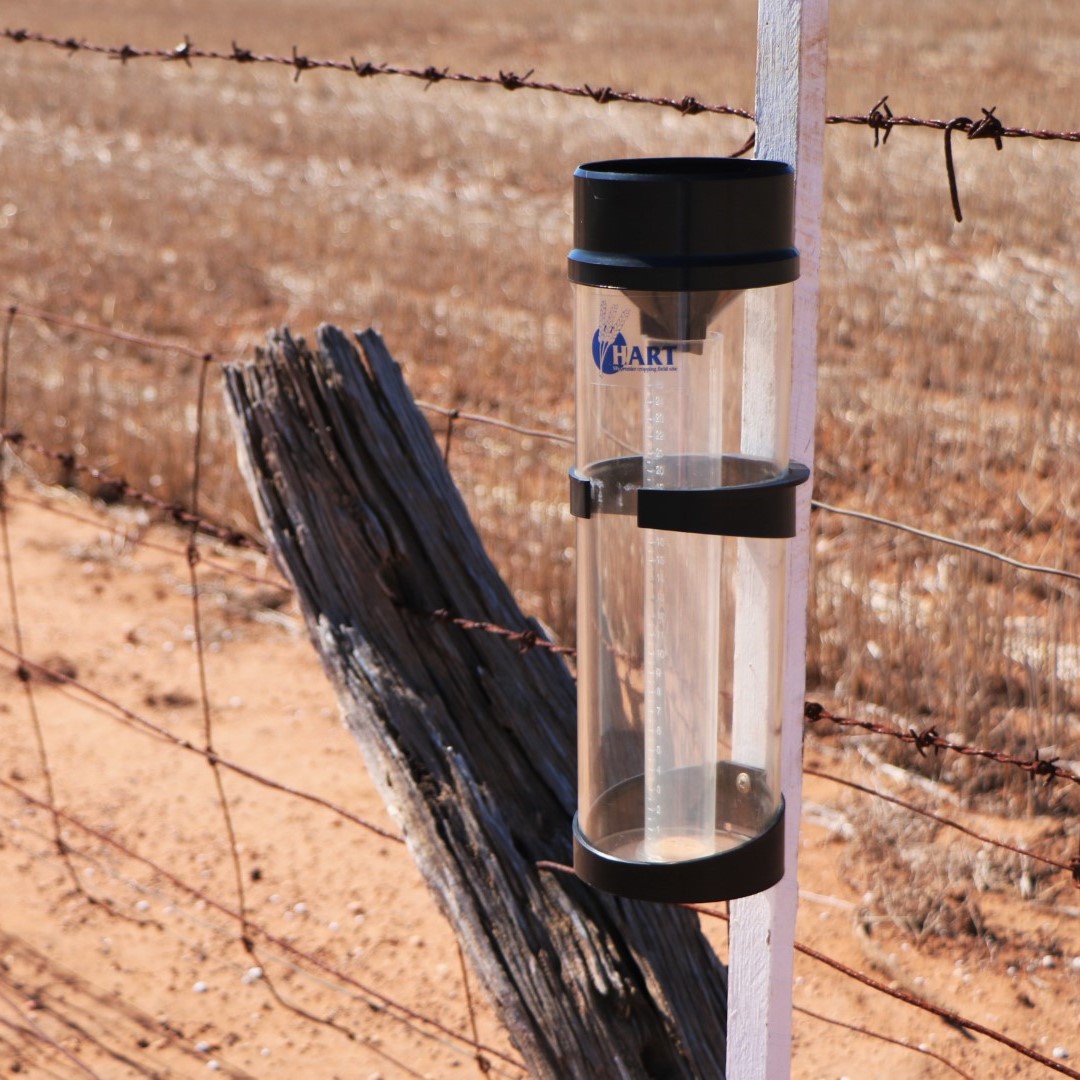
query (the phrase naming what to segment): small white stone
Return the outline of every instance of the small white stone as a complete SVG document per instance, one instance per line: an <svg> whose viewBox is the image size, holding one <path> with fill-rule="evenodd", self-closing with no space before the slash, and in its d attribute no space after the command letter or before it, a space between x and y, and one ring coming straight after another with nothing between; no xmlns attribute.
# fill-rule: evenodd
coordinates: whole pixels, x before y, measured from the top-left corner
<svg viewBox="0 0 1080 1080"><path fill-rule="evenodd" d="M328 930L332 933L336 933L340 931L340 924L336 921L330 921L328 924Z"/></svg>
<svg viewBox="0 0 1080 1080"><path fill-rule="evenodd" d="M1064 1060L1070 1057L1069 1051L1064 1046L1055 1046L1052 1051L1052 1057L1059 1060Z"/></svg>
<svg viewBox="0 0 1080 1080"><path fill-rule="evenodd" d="M1056 967L1056 961L1054 957L1050 955L1044 955L1040 962L1041 967L1048 969Z"/></svg>
<svg viewBox="0 0 1080 1080"><path fill-rule="evenodd" d="M306 914L308 910L306 903L301 901L296 903L293 908L294 912L300 915Z"/></svg>
<svg viewBox="0 0 1080 1080"><path fill-rule="evenodd" d="M271 1055L271 1051L269 1047L262 1047L260 1050L260 1055L264 1057L268 1057Z"/></svg>
<svg viewBox="0 0 1080 1080"><path fill-rule="evenodd" d="M199 1053L208 1053L211 1049L211 1044L204 1040L200 1040L196 1045L195 1049Z"/></svg>
<svg viewBox="0 0 1080 1080"><path fill-rule="evenodd" d="M135 905L135 909L141 913L149 912L150 904L146 899L140 899Z"/></svg>
<svg viewBox="0 0 1080 1080"><path fill-rule="evenodd" d="M1007 969L1007 975L1014 977L1018 974L1019 968L1015 965L1010 965Z"/></svg>
<svg viewBox="0 0 1080 1080"><path fill-rule="evenodd" d="M272 904L277 904L281 902L281 898L279 894L273 893L268 898L268 902Z"/></svg>
<svg viewBox="0 0 1080 1080"><path fill-rule="evenodd" d="M248 969L242 977L242 982L247 985L253 984L263 977L264 972L262 968L258 966L253 966Z"/></svg>
<svg viewBox="0 0 1080 1080"><path fill-rule="evenodd" d="M209 988L207 983L203 981L198 981L193 985L192 989L194 992L199 994L206 993Z"/></svg>
<svg viewBox="0 0 1080 1080"><path fill-rule="evenodd" d="M1072 958L1070 962L1070 966L1072 970L1076 971L1080 971L1080 956Z"/></svg>
<svg viewBox="0 0 1080 1080"><path fill-rule="evenodd" d="M222 1068L220 1062L216 1059L212 1059L207 1062L207 1067L212 1071L218 1071Z"/></svg>

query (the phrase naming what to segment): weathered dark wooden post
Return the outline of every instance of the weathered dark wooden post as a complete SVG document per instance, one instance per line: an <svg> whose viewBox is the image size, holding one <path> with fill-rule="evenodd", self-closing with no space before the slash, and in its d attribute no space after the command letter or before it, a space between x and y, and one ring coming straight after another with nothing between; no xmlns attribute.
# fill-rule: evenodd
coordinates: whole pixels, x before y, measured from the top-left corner
<svg viewBox="0 0 1080 1080"><path fill-rule="evenodd" d="M283 330L253 362L226 368L226 384L243 469L268 540L298 594L310 634L380 792L531 1072L538 1077L722 1077L725 1071L725 972L698 928L696 916L681 909L603 896L566 875L537 870L538 860L568 863L575 796L575 697L573 679L560 656L431 617L439 611L533 631L485 553L423 416L414 405L397 366L374 331L359 336L362 353L334 327L322 327L315 352Z"/></svg>

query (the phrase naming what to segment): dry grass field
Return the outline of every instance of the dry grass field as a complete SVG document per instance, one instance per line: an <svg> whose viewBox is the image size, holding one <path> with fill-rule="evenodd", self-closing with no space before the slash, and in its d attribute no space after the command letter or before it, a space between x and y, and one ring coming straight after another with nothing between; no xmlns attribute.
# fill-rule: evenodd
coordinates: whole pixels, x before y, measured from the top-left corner
<svg viewBox="0 0 1080 1080"><path fill-rule="evenodd" d="M750 126L737 120L504 89L310 72L258 66L115 61L0 40L0 300L179 341L224 357L249 356L270 327L376 326L400 361L418 399L572 433L569 291L565 278L571 172L580 161L636 154L727 154L744 142ZM951 217L940 133L899 129L877 150L866 128L833 127L827 132L815 498L963 539L1026 562L1080 570L1080 265L1080 150L1071 142L954 140L964 223ZM961 741L1080 764L1080 586L822 510L815 514L809 692L839 711L936 729ZM157 3L6 0L0 24L112 44L245 48L477 72L534 71L541 79L753 106L754 5L540 3L179 0ZM993 1016L1028 1044L1080 1053L1080 900L1060 876L855 801L826 784L811 784L805 886L835 902L800 913L807 932L886 974L890 962L864 946L868 925L945 1001ZM886 92L896 114L952 119L994 106L1006 126L1076 130L1080 125L1080 6L1066 0L871 5L833 2L828 103L831 113L864 113ZM19 318L11 337L11 426L167 499L188 497L198 363ZM144 699L180 692L158 646L184 640L180 571L143 566L128 549L59 529L25 508L16 550L28 582L28 641ZM568 448L464 422L455 429L451 464L495 558L525 608L569 641L574 636L572 527L564 502ZM807 743L813 761L977 817L983 828L1068 860L1080 844L1077 791L983 764L860 739L861 757L829 737ZM215 580L219 697L236 701L233 739L255 755L280 710L289 737L337 746L329 701L288 608L271 610ZM277 1018L280 1052L261 1058L244 1016L264 1006L237 1001L220 1025L237 1034L236 1075L291 1077L446 1075L472 1066L381 1030L361 1047ZM0 926L28 941L48 911L58 961L63 934L105 972L106 917L48 897L64 886L44 842L12 838L19 802L5 796L0 847L11 882ZM941 1064L800 1020L794 1069L798 1077L853 1077L945 1075ZM392 983L414 937L428 943L419 997L435 1010L462 1007L453 939L408 909L421 930L365 929L380 950L372 975ZM212 397L204 448L204 511L244 529L255 528L218 394ZM54 737L64 802L127 830L145 779L113 778L125 794L102 802L79 773L81 719L63 713ZM280 842L273 871L312 909L301 880L326 872L324 925L398 903L397 894L351 896L346 854L329 844L323 864L300 864ZM18 684L4 675L5 777L37 775ZM224 864L197 863L215 837L212 801L204 824L162 828L184 864L229 891ZM979 1077L1034 1075L1000 1048L973 1047L943 1027L936 1040ZM919 1042L926 1021L836 990L848 1013ZM4 1028L0 1060L37 1076L80 1075L64 1057L29 1051ZM357 798L346 741L328 760L303 765L309 785ZM102 979L117 996L136 986L165 1013L131 948ZM296 701L260 687L259 650L295 673ZM118 655L105 660L72 630L113 619ZM200 931L193 922L171 981L188 979ZM198 1076L206 1061L177 1053L159 1075ZM28 455L33 483L65 479ZM897 762L924 775L926 791L890 772ZM815 1001L834 994L816 974L802 973ZM7 969L36 970L10 941ZM100 1076L146 1075L109 1059ZM388 873L418 891L406 859ZM216 1023L206 1008L180 1027ZM506 1039L482 1012L491 1039Z"/></svg>

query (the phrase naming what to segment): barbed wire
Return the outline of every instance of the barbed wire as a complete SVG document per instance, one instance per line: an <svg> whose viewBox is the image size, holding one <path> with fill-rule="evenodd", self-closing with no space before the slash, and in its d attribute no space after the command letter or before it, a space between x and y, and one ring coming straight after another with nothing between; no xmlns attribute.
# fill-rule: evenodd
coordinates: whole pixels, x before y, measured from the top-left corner
<svg viewBox="0 0 1080 1080"><path fill-rule="evenodd" d="M589 99L601 105L614 102L658 106L673 109L685 115L708 113L753 120L753 113L732 105L703 103L691 94L678 99L615 89L611 86L567 85L533 79L534 70L521 74L502 70L495 74L472 74L429 65L423 68L413 68L382 62L317 58L303 55L295 45L290 56L259 53L241 46L234 41L230 52L197 48L187 34L181 43L171 48L139 48L126 44L118 46L96 44L70 36L56 36L20 29L0 30L0 36L18 44L27 43L49 45L71 53L86 52L105 56L123 63L136 60L182 61L189 66L195 61L231 62L241 64L274 65L294 69L296 82L304 72L323 70L345 73L360 77L395 76L423 81L427 87L444 82L496 86L509 90L526 89Z"/></svg>
<svg viewBox="0 0 1080 1080"><path fill-rule="evenodd" d="M187 558L186 550L149 540L142 527L135 530L121 528L106 522L82 515L44 498L32 498L7 491L7 498L10 503L31 506L48 513L99 531L115 538L126 547L140 548L165 554L182 560ZM292 586L284 577L255 574L202 555L201 564L225 576L239 578L252 584L276 589L284 593L292 593Z"/></svg>
<svg viewBox="0 0 1080 1080"><path fill-rule="evenodd" d="M810 507L820 512L864 521L910 534L932 542L971 552L1026 572L1080 581L1080 573L1059 567L1022 561L986 547L864 511L837 506L813 499ZM130 331L118 330L64 316L49 310L20 303L8 303L9 319L20 316L151 348L179 352L190 357L206 360L216 357L214 352ZM122 478L98 472L78 463L72 455L29 442L21 432L11 432L10 436L64 466L89 475L109 491L118 490L123 496L160 510L181 525L191 524L190 510L179 503L163 500L128 483ZM415 404L421 409L447 418L448 424L445 434L444 458L448 459L452 432L456 423L474 423L570 447L574 445L574 438L552 429L516 423L494 415L468 411L417 398ZM267 548L258 540L203 516L202 531L234 546L250 547L265 554Z"/></svg>
<svg viewBox="0 0 1080 1080"><path fill-rule="evenodd" d="M366 78L376 76L399 76L423 81L428 86L444 82L498 86L508 90L528 89L587 99L603 105L614 102L649 105L673 109L685 115L710 114L732 116L754 122L753 111L728 104L703 102L691 94L676 98L619 90L610 86L568 85L532 79L533 71L522 74L502 70L495 74L472 74L429 65L423 68L412 68L381 62L316 58L301 54L295 45L290 56L257 53L234 42L229 52L197 48L186 34L182 42L170 48L138 48L126 43L120 46L97 44L72 36L59 36L21 29L6 28L0 36L13 42L49 45L71 53L84 52L103 55L123 63L145 59L190 62L200 60L283 66L294 70L296 79L306 71L331 70ZM1080 142L1080 131L1043 129L1003 125L991 108L978 120L962 117L948 120L894 114L885 94L864 114L829 114L825 119L828 124L867 126L874 132L879 144L886 143L893 128L911 127L962 132L972 138L1031 138L1044 141Z"/></svg>
<svg viewBox="0 0 1080 1080"><path fill-rule="evenodd" d="M171 521L180 526L196 527L200 533L213 537L228 546L251 549L266 554L267 550L263 542L239 530L195 514L181 502L164 500L131 484L121 476L110 474L81 462L73 452L55 450L29 438L20 430L0 429L0 442L19 449L27 449L59 464L66 470L90 477L99 484L99 492L110 501L131 500L163 512Z"/></svg>
<svg viewBox="0 0 1080 1080"><path fill-rule="evenodd" d="M124 497L129 497L164 511L171 520L190 529L188 545L184 551L172 553L187 558L192 576L192 594L196 623L196 649L202 650L198 607L199 585L197 569L201 556L197 549L197 535L206 534L229 543L265 549L252 540L222 526L207 522L199 513L198 484L198 441L201 437L207 375L213 354L170 343L71 320L50 317L44 319L75 329L100 334L141 346L170 348L201 361L196 430L196 466L190 507L164 501L139 490L120 478L108 476L77 461L73 455L51 450L29 439L20 431L7 429L5 406L0 402L0 440L15 448L27 448L58 461L66 467L87 474ZM1058 759L1041 760L1037 752L1033 759L1025 759L978 747L962 746L940 737L933 727L919 732L914 727L905 731L866 721L858 721L836 716L814 702L806 702L807 723L825 720L874 734L890 735L913 743L921 754L931 748L975 756L1018 767L1032 775L1045 777L1048 782L1058 777L1080 783L1080 776L1056 764ZM488 633L503 638L524 654L535 648L542 648L570 657L577 656L575 647L554 643L534 628L511 629L490 621L462 616L445 609L413 613L455 626L462 630ZM205 748L187 742L183 748L202 754L217 774L218 767L231 769L267 785L340 810L320 800L269 781L219 757L213 747L212 732L206 719L211 711L204 671L200 671L200 691L204 714ZM420 406L448 417L447 438L457 421L486 423L530 437L539 437L566 444L572 442L569 437L476 414L466 413L425 402ZM16 315L25 314L33 319L49 316L43 309L20 309L14 306L9 307L3 345L4 362L3 395L5 402L8 366L10 359L10 329ZM246 949L262 931L250 921L241 892L238 912L229 913L239 921L241 940ZM29 686L29 672L33 667L45 672L50 670L27 660L20 645L14 651L0 645L0 650L16 660L19 679ZM1006 844L997 845L1072 872L1074 880L1080 886L1080 856L1070 864L1060 863ZM930 539L949 543L949 539L881 519L870 518L880 523L916 531ZM326 1021L284 1001L274 994L281 1004L309 1020L322 1023ZM939 816L929 815L945 824L954 826L980 840L989 839ZM41 806L51 805L56 821L64 814L56 807L54 793L50 792L47 802L38 801ZM103 702L107 699L72 679L63 680ZM228 839L233 855L235 871L240 878L235 839L230 830ZM1020 568L1060 573L1054 568L1042 568L1020 563ZM981 554L997 556L985 549L971 548ZM9 584L14 578L10 563L8 569ZM826 511L844 512L821 504ZM170 741L182 745L185 741L170 737ZM387 838L400 842L400 838L382 833ZM847 511L847 516L870 516ZM219 784L219 797L224 802L224 793ZM63 841L62 853L69 846ZM1061 1068L1069 1075L1080 1075ZM154 733L161 735L165 729L159 729ZM1015 561L1002 556L1003 562ZM960 541L955 546L968 547ZM111 706L121 709L114 701ZM889 799L903 805L901 800ZM54 676L62 673L48 672Z"/></svg>
<svg viewBox="0 0 1080 1080"><path fill-rule="evenodd" d="M832 713L819 703L806 701L804 705L804 718L809 725L825 721L847 729L857 729L863 733L887 736L914 745L921 756L925 756L927 750L946 751L960 755L979 758L1018 768L1035 778L1042 777L1049 783L1057 778L1080 784L1080 775L1058 764L1059 757L1043 759L1037 750L1031 758L1024 758L991 749L954 742L941 736L933 726L919 730L914 727L904 729L874 721L849 718Z"/></svg>
<svg viewBox="0 0 1080 1080"><path fill-rule="evenodd" d="M479 631L502 638L518 646L518 652L524 654L535 648L570 657L576 657L577 651L575 646L562 645L551 641L539 630L532 628L514 630L490 621L472 619L455 615L446 609L424 612L408 609L413 614L436 621L446 623L468 631Z"/></svg>
<svg viewBox="0 0 1080 1080"><path fill-rule="evenodd" d="M72 54L80 52L102 55L125 64L138 60L179 61L191 66L193 61L229 62L239 64L268 64L293 69L296 82L305 71L334 71L360 77L396 76L419 80L427 87L444 82L497 86L510 91L525 89L588 99L602 106L613 102L648 105L676 110L683 115L709 114L735 117L754 123L753 111L729 104L707 103L690 94L677 98L651 95L589 84L567 85L534 79L532 68L523 74L501 70L495 75L452 71L449 67L407 67L381 62L316 58L301 53L295 44L289 56L258 53L233 42L230 52L197 48L188 35L172 48L140 48L129 44L117 45L96 44L74 36L51 35L25 29L8 28L0 31L0 37L18 45L29 43L54 47ZM1000 152L1004 139L1028 138L1043 141L1080 142L1080 131L1006 126L996 115L997 106L980 108L981 117L958 116L948 120L894 114L886 93L864 114L828 114L824 121L830 125L858 125L872 130L875 148L884 146L895 128L919 128L943 132L945 167L953 213L958 222L963 220L952 148L952 134L959 132L971 140L990 140ZM753 134L731 156L742 156L754 147Z"/></svg>

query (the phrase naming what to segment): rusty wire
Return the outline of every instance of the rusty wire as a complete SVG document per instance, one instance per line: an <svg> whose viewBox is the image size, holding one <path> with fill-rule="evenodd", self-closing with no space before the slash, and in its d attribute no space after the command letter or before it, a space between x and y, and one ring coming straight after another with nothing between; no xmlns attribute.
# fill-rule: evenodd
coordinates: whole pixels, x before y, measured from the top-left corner
<svg viewBox="0 0 1080 1080"><path fill-rule="evenodd" d="M1071 874L1076 885L1080 888L1080 857L1066 863L978 832L952 819L892 795L866 786L854 781L804 765L803 773L841 785L890 803L917 815L927 818L979 841L1024 857L1032 859L1054 868Z"/></svg>
<svg viewBox="0 0 1080 1080"><path fill-rule="evenodd" d="M462 630L483 632L499 636L516 645L522 654L538 647L574 659L576 648L551 642L534 628L512 629L487 620L458 615L443 608L432 612L412 612L418 615L455 626ZM931 541L957 547L1029 571L1069 577L1080 577L1072 572L1053 567L1024 563L994 551L871 514L816 502L811 505L821 511L864 520L917 535ZM150 347L174 350L202 358L205 368L213 354L181 344L80 322L40 308L11 305L8 310L8 338L12 319L18 314ZM1071 779L1073 774L1041 758L1023 759L977 747L959 747L944 740L935 743L936 732L920 732L910 729L897 735L915 744L920 753L931 747L992 759L1000 763L1015 765L1049 780L1058 775ZM470 413L420 400L417 406L448 418L444 458L449 456L450 439L455 421L478 423L559 443L572 443L573 439L553 431L520 425L489 415ZM114 477L109 477L76 463L74 467L82 469L102 482L122 486L127 495L166 510L173 520L184 522L199 521L204 531L230 541L234 533L203 519L175 503L166 503ZM1006 844L997 845L1070 872L1080 885L1080 856L1069 865ZM71 457L32 443L18 432L7 434L12 443L23 445L71 466ZM889 734L888 728L865 721L850 721L846 724L877 734ZM807 720L837 718L815 712L820 706L806 702ZM974 837L994 844L990 839L971 832ZM964 827L940 818L965 832Z"/></svg>
<svg viewBox="0 0 1080 1080"><path fill-rule="evenodd" d="M29 1015L25 1005L30 1004L36 1008L36 1003L20 1003L11 999L4 990L0 988L0 999L5 1003L19 1016L25 1018L29 1026L20 1026L0 1017L0 1023L23 1035L37 1040L67 1059L83 1073L93 1080L105 1080L100 1075L92 1070L64 1045L44 1031L33 1016Z"/></svg>
<svg viewBox="0 0 1080 1080"><path fill-rule="evenodd" d="M398 844L406 843L401 836L385 829L320 796L274 780L213 751L208 751L181 737L121 704L113 698L60 670L38 662L0 643L0 655L6 656L17 665L16 671L22 670L31 676L35 672L59 686L65 686L85 695L106 715L134 729L173 745L177 748L208 759L213 758L221 767L265 787L319 806L344 819L382 838Z"/></svg>
<svg viewBox="0 0 1080 1080"><path fill-rule="evenodd" d="M8 28L0 31L0 37L17 44L31 43L55 47L71 54L81 52L103 55L124 64L136 60L181 61L190 67L195 60L255 64L273 64L294 70L294 82L306 71L330 70L364 78L393 75L423 81L425 89L442 82L497 86L507 90L528 89L590 100L602 106L614 102L656 106L675 110L684 115L710 114L735 117L752 122L756 119L750 110L728 104L705 103L689 93L679 98L647 95L606 86L566 85L534 79L532 70L523 74L501 70L496 74L470 74L432 65L411 68L380 62L307 57L294 45L290 56L257 53L234 42L230 52L197 48L186 34L182 42L168 49L96 44L73 36L50 35L25 29ZM1029 138L1044 141L1080 142L1080 131L1039 129L1005 125L996 115L996 106L980 109L982 116L977 119L961 115L948 120L894 114L885 94L864 114L829 114L825 119L826 124L863 126L872 130L875 147L884 146L894 128L918 128L943 131L946 176L955 220L963 221L951 139L957 131L970 140L991 140L999 151L1005 139ZM754 133L730 156L742 156L754 147Z"/></svg>
<svg viewBox="0 0 1080 1080"><path fill-rule="evenodd" d="M306 71L331 70L365 78L380 76L398 76L423 81L426 88L442 82L499 86L507 90L529 89L588 99L600 104L616 102L657 106L673 109L685 115L708 113L753 120L753 114L746 109L724 104L707 104L688 94L679 99L644 95L630 91L617 90L610 86L570 86L533 79L531 70L522 74L501 70L496 74L471 74L429 65L423 68L412 68L381 62L316 58L303 55L295 45L290 56L257 53L234 42L230 51L198 49L187 36L179 45L166 49L94 44L71 36L63 37L9 28L0 32L0 36L18 44L27 43L50 45L70 53L85 52L106 56L124 63L134 60L149 59L184 62L190 66L193 60L234 62L240 64L269 64L294 69L294 82Z"/></svg>
<svg viewBox="0 0 1080 1080"><path fill-rule="evenodd" d="M54 807L52 819L54 847L77 894L95 900L84 886L62 838L60 820L55 811L56 789L50 758L33 686L27 670L20 666L15 672L22 685L39 768L41 772L48 803ZM7 462L3 460L4 442L0 439L0 544L4 569L8 608L16 652L25 651L13 552L10 534L7 494ZM0 430L7 425L11 363L11 338L15 315L14 309L9 308L0 345Z"/></svg>
<svg viewBox="0 0 1080 1080"><path fill-rule="evenodd" d="M575 647L557 644L544 637L541 632L533 628L514 630L489 621L479 620L456 616L446 609L438 609L431 612L412 612L426 618L456 626L464 630L484 632L504 639L518 646L518 652L524 654L535 648L546 650L555 654L576 657L577 651Z"/></svg>
<svg viewBox="0 0 1080 1080"><path fill-rule="evenodd" d="M136 532L119 528L55 505L46 499L29 497L9 492L7 496L9 502L34 507L53 515L90 527L114 537L126 546L154 551L180 559L187 559L186 550L149 540L141 530ZM201 564L223 575L238 578L255 585L268 586L286 593L293 591L291 585L285 578L250 573L237 567L200 555Z"/></svg>
<svg viewBox="0 0 1080 1080"><path fill-rule="evenodd" d="M866 512L813 500L810 506L820 512L861 520L914 535L928 541L958 548L1027 572L1080 580L1080 573L1043 564L1027 563L989 548ZM216 354L180 343L81 321L37 307L12 303L8 307L9 320L21 316L160 350L175 351L205 360ZM180 525L191 524L190 511L178 503L162 500L129 484L121 478L100 473L76 462L72 456L28 441L21 432L11 432L11 439L76 471L81 472L127 497L162 511ZM466 411L419 399L414 402L419 408L447 418L448 424L444 437L444 459L448 460L453 431L458 423L474 423L573 447L574 438L556 431L519 424L492 415ZM214 521L202 518L202 531L232 546L248 547L266 553L265 546L255 539Z"/></svg>
<svg viewBox="0 0 1080 1080"><path fill-rule="evenodd" d="M816 703L806 702L806 720L811 723L821 720L830 721L842 727L856 728L868 733L892 736L913 743L922 755L927 749L944 750L987 759L1021 768L1033 776L1042 776L1048 781L1059 778L1080 782L1080 776L1056 764L1056 759L1042 760L1037 753L1032 759L1025 759L982 748L956 744L939 736L933 727L922 731L910 728L906 731L867 721L854 720L832 714ZM31 442L20 432L7 430L5 425L0 424L0 438L13 446L22 446L51 457L76 470L84 472L103 483L108 482L114 485L125 495L167 511L172 519L191 528L191 537L186 554L193 573L199 560L195 538L201 531L233 543L247 542L248 546L256 546L247 538L235 539L239 535L234 532L204 521L198 514L198 447L196 447L196 474L193 482L192 505L189 510L175 503L167 503L136 489L115 477L108 477L97 471L74 461L71 455L61 454ZM200 370L199 411L200 417L205 393L206 373L213 355L170 343L165 343L138 335L126 334L90 324L80 324L72 320L62 320L38 309L21 310L14 307L8 308L8 319L3 340L5 367L9 357L11 324L17 314L24 314L95 333L101 333L144 346L172 348L189 355L200 357L204 362ZM418 614L453 625L464 630L485 632L499 636L518 646L519 651L524 653L538 647L569 656L575 655L576 651L572 646L555 645L533 629L515 630L484 620L473 619L455 615L443 608L437 611ZM175 738L159 729L154 733L165 734L174 742L186 749L203 754L217 772L218 766L232 769L257 781L319 803L323 801L269 781L219 757L213 749L209 731L206 738L207 746L202 750ZM983 836L956 823L924 811L887 796L882 796L959 829L976 838L1072 872L1074 880L1080 886L1080 854L1072 863L1067 865ZM571 442L567 437L535 429L526 428L493 418L474 414L465 414L424 403L424 407L447 416L450 421L465 420L482 423L488 423L529 436L547 438L561 442ZM24 682L29 682L28 674L31 668L47 670L29 661L22 653L22 647L12 650L0 648L18 662L18 671L27 673ZM71 819L56 807L54 794L50 792L48 803L36 800L20 791L21 795L38 805L48 806L58 821L61 817ZM241 897L240 914L229 912L231 917L239 919L242 937L247 941L248 918ZM67 682L102 701L108 700L74 680L62 678ZM209 709L204 672L200 674L205 711ZM308 1019L323 1022L320 1018L282 1002ZM875 518L883 524L914 531L911 527ZM950 539L918 531L930 539L948 543ZM1054 573L1055 569L1022 565L1022 569L1045 570ZM193 602L197 605L198 588L196 579L193 583ZM1057 1064L1036 1055L1036 1060L1055 1068ZM818 959L844 970L843 966L818 955ZM1006 1044L1023 1053L1028 1051L1007 1040ZM997 557L995 552L974 548L979 553ZM900 994L895 995L914 1004L919 1004L918 999L911 1000ZM1079 1075L1061 1066L1058 1070L1074 1076ZM982 1030L985 1035L991 1033L974 1025L972 1030ZM835 508L822 505L820 508L837 512ZM139 718L149 729L155 726ZM341 813L340 808L322 803ZM251 926L252 934L256 933L259 928ZM964 1026L973 1026L964 1021L958 1021ZM815 953L803 947L800 951ZM109 701L111 706L125 710ZM196 432L201 435L201 423ZM870 516L856 513L851 516ZM368 827L368 823L358 822ZM222 910L227 910L216 904Z"/></svg>
<svg viewBox="0 0 1080 1080"><path fill-rule="evenodd" d="M933 726L921 730L911 727L904 729L874 721L849 718L832 713L819 703L808 701L804 703L804 717L808 724L826 721L845 729L856 729L864 733L888 736L913 745L922 757L930 749L936 753L942 750L965 756L975 757L1018 768L1035 778L1042 777L1049 783L1057 778L1080 784L1080 775L1057 764L1058 758L1043 759L1037 750L1031 758L1023 758L986 748L953 742L941 736Z"/></svg>
<svg viewBox="0 0 1080 1080"><path fill-rule="evenodd" d="M197 528L200 533L213 537L229 546L251 549L265 553L266 549L262 542L238 530L204 517L197 516L180 502L163 500L129 483L122 477L109 474L79 461L74 453L55 450L28 438L23 432L18 430L0 429L0 441L16 448L25 448L41 456L61 464L64 468L92 478L115 498L132 500L161 511L177 525Z"/></svg>
<svg viewBox="0 0 1080 1080"><path fill-rule="evenodd" d="M926 1055L936 1060L967 1080L975 1080L972 1077L942 1055L922 1045L916 1045L868 1028L835 1018L826 1016L800 1005L793 1005L793 1010L825 1023L876 1039L906 1049Z"/></svg>
<svg viewBox="0 0 1080 1080"><path fill-rule="evenodd" d="M933 1014L955 1027L982 1034L1039 1063L1073 1078L1080 1080L1080 1073L1007 1036L1002 1032L967 1018L899 988L886 985L863 972L857 970L811 947L796 941L793 949L870 988ZM703 904L681 903L676 906L728 923L730 919L728 914ZM535 864L538 870L577 877L574 867L543 859Z"/></svg>
<svg viewBox="0 0 1080 1080"><path fill-rule="evenodd" d="M435 1019L410 1008L387 995L363 983L317 955L304 951L286 938L279 937L260 925L249 921L248 928L261 940L308 970L314 969L359 993L377 1008L398 1022L426 1025L458 1044L475 1051L481 1051L517 1069L524 1069L523 1063L495 1048L472 1040ZM241 922L240 914L184 880L167 868L140 854L108 832L95 828L69 812L56 809L63 821L162 877L182 892L233 921ZM50 812L48 804L1 775L0 788L10 791L29 805ZM427 1035L423 1028L417 1027L419 1033Z"/></svg>

